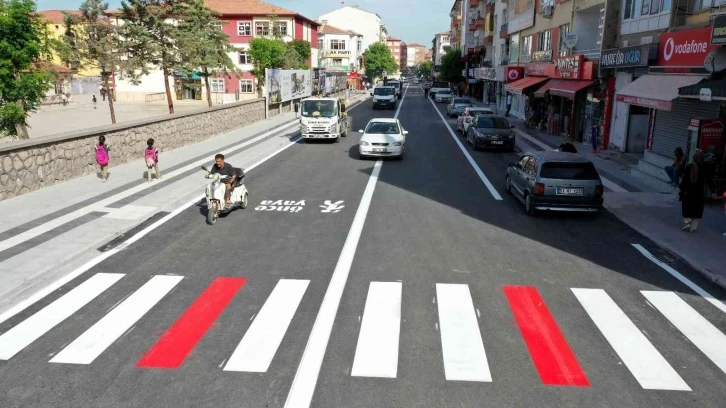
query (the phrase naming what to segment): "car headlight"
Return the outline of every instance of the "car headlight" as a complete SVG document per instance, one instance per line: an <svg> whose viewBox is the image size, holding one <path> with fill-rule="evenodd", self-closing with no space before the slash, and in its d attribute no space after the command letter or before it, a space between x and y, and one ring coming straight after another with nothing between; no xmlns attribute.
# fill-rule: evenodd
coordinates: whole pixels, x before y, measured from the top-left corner
<svg viewBox="0 0 726 408"><path fill-rule="evenodd" d="M508 136L509 139L514 139L515 137L515 135L512 131Z"/></svg>
<svg viewBox="0 0 726 408"><path fill-rule="evenodd" d="M400 142L395 142L391 144L391 146L395 146L398 147L402 146L402 143Z"/></svg>
<svg viewBox="0 0 726 408"><path fill-rule="evenodd" d="M478 138L488 138L491 136L480 132L478 132L476 133Z"/></svg>
<svg viewBox="0 0 726 408"><path fill-rule="evenodd" d="M360 145L363 146L369 146L369 143L365 141L360 141Z"/></svg>

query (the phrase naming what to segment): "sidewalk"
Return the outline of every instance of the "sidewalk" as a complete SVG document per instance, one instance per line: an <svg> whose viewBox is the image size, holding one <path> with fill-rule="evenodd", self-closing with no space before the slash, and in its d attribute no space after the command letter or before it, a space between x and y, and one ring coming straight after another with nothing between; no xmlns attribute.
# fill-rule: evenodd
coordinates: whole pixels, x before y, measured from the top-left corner
<svg viewBox="0 0 726 408"><path fill-rule="evenodd" d="M225 154L227 161L238 167L246 168L265 159L286 146L300 133L294 111L279 115L195 144L169 151L160 146L160 168L164 179L146 183L146 168L140 153L139 161L109 167L109 181L103 184L97 174L88 175L0 202L0 276L4 277L0 285L0 313L16 304L19 300L60 278L105 250L108 243L135 230L144 228L202 194L207 183L199 167L203 164L210 165L216 152ZM366 94L352 96L351 107L368 98Z"/></svg>
<svg viewBox="0 0 726 408"><path fill-rule="evenodd" d="M605 208L622 221L663 248L682 259L709 279L726 288L726 236L721 235L726 231L726 221L723 204L707 204L697 233L688 233L681 230L683 221L676 188L670 193L660 193L630 174L631 168L637 165L637 160L632 156L613 151L592 152L592 146L587 143L574 143L579 154L590 159L597 168L606 189L605 200ZM511 116L508 120L516 126L515 131L520 136L517 141L518 148L523 151L556 149L565 139L560 136L554 136L532 129L526 129L524 121Z"/></svg>

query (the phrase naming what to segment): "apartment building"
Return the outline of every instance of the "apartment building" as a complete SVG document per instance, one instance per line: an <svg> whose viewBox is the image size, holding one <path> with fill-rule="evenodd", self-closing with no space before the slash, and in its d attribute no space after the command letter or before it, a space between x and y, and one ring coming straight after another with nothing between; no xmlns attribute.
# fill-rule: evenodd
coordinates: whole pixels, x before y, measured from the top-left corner
<svg viewBox="0 0 726 408"><path fill-rule="evenodd" d="M191 77L178 75L167 79L177 99L204 99L207 91L212 92L215 103L256 98L257 82L251 72L253 68L252 61L248 53L250 40L257 37L271 37L273 33L280 36L286 41L297 39L308 41L311 45L311 57L308 62L313 68L318 62L317 33L319 23L293 11L258 0L247 0L243 2L232 0L205 0L206 5L219 13L218 28L228 35L230 43L238 50L230 54L230 58L243 73L241 79L231 76L220 75L210 80L210 90L205 89L203 82L197 74ZM148 95L165 92L163 73L159 70L154 70L142 79L141 83L135 84L123 79L115 78L116 96L119 101L144 101ZM112 24L122 24L117 14L112 14ZM270 17L275 16L274 21Z"/></svg>
<svg viewBox="0 0 726 408"><path fill-rule="evenodd" d="M396 63L400 70L402 66L402 40L394 37L386 37L386 45L390 51L396 62Z"/></svg>
<svg viewBox="0 0 726 408"><path fill-rule="evenodd" d="M448 31L441 32L435 35L432 41L432 52L433 72L435 77L441 66L441 59L443 55L451 49L450 38L451 30L446 30Z"/></svg>
<svg viewBox="0 0 726 408"><path fill-rule="evenodd" d="M427 50L425 46L421 44L415 43L402 43L402 55L403 59L402 64L403 67L415 67L426 61Z"/></svg>
<svg viewBox="0 0 726 408"><path fill-rule="evenodd" d="M380 16L378 14L368 11L362 9L356 5L348 6L341 2L341 8L322 15L317 19L322 23L326 23L342 29L351 31L361 35L363 53L372 44L378 42L384 42L388 34Z"/></svg>
<svg viewBox="0 0 726 408"><path fill-rule="evenodd" d="M318 67L329 69L337 69L349 72L360 69L362 61L361 60L363 54L362 41L362 35L351 31L342 29L323 23L318 30Z"/></svg>

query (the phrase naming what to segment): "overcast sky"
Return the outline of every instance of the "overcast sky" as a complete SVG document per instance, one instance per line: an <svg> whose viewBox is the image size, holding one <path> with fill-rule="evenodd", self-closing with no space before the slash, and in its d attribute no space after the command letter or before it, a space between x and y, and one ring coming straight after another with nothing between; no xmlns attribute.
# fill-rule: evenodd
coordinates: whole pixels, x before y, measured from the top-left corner
<svg viewBox="0 0 726 408"><path fill-rule="evenodd" d="M447 30L450 19L448 15L453 4L453 0L359 0L346 2L350 5L358 4L362 9L379 14L388 29L390 35L401 39L406 42L415 42L431 47L431 41L436 33ZM340 7L341 2L333 0L272 0L268 2L297 12L312 19L317 19L320 15ZM83 0L37 0L38 10L53 9L77 9ZM121 0L109 0L109 6L114 9L120 6Z"/></svg>

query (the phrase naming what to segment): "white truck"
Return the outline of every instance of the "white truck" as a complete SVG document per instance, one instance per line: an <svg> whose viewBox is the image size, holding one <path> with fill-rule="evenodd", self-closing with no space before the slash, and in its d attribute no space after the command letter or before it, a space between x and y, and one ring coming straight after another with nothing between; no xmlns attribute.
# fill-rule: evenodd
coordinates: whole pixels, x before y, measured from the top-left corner
<svg viewBox="0 0 726 408"><path fill-rule="evenodd" d="M382 108L386 108L395 110L397 106L396 95L396 88L389 86L376 86L371 94L373 98L373 110Z"/></svg>
<svg viewBox="0 0 726 408"><path fill-rule="evenodd" d="M451 84L448 82L438 81L434 81L430 89L429 93L430 97L435 99L436 93L439 91L446 91L451 90Z"/></svg>
<svg viewBox="0 0 726 408"><path fill-rule="evenodd" d="M299 106L295 106L296 112L300 109L300 127L303 140L306 141L312 139L322 139L333 140L338 143L341 136L346 138L349 125L349 119L347 115L345 103L341 99L329 97L311 97L302 100Z"/></svg>

